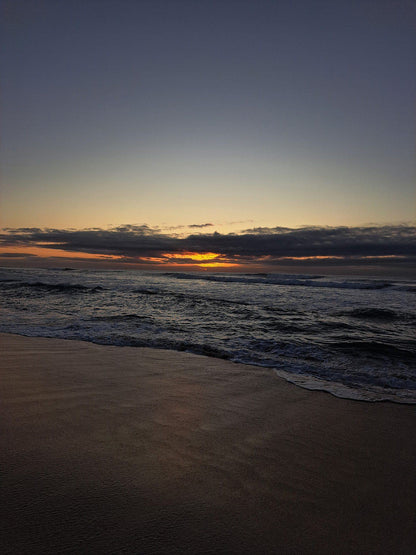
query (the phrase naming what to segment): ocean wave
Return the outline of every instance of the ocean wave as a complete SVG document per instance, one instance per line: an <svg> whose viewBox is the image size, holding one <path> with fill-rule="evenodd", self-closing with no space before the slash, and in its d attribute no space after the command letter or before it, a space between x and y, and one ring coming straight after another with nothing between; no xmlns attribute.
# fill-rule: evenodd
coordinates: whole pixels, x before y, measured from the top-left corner
<svg viewBox="0 0 416 555"><path fill-rule="evenodd" d="M395 320L401 317L399 314L393 310L370 307L371 308L360 308L354 309L348 312L342 313L344 315L355 318L371 319L380 320Z"/></svg>
<svg viewBox="0 0 416 555"><path fill-rule="evenodd" d="M168 348L180 351L184 351L205 356L227 360L230 359L231 355L228 351L222 350L207 344L199 344L188 342L173 342Z"/></svg>
<svg viewBox="0 0 416 555"><path fill-rule="evenodd" d="M225 283L260 284L282 286L297 286L310 287L329 288L375 290L388 288L393 286L392 282L377 280L369 281L365 280L349 281L318 281L323 276L285 276L269 274L264 278L262 274L256 275L249 274L228 276L211 274L207 275L180 273L166 273L162 275L181 280L198 280Z"/></svg>
<svg viewBox="0 0 416 555"><path fill-rule="evenodd" d="M289 321L285 321L284 319L279 319L271 317L267 318L263 318L257 322L258 329L265 332L276 331L286 334L289 333L301 333L306 330L306 326L299 325Z"/></svg>
<svg viewBox="0 0 416 555"><path fill-rule="evenodd" d="M320 279L324 277L323 275L311 274L286 274L278 273L280 274L266 273L243 273L231 275L217 274L208 274L173 272L165 272L160 275L180 279L200 279L223 278L228 278L232 279L237 278L244 278L263 279L263 278L272 279L278 278L285 279L308 279L312 280L316 279Z"/></svg>
<svg viewBox="0 0 416 555"><path fill-rule="evenodd" d="M416 286L408 285L399 285L394 288L399 291L403 291L412 293L416 293Z"/></svg>
<svg viewBox="0 0 416 555"><path fill-rule="evenodd" d="M309 390L326 392L336 397L353 400L371 402L383 402L387 401L402 404L416 404L415 390L403 388L399 390L393 387L387 388L388 387L373 386L370 390L357 387L350 386L344 383L317 378L318 377L302 374L295 374L278 369L273 370L278 377L298 386Z"/></svg>
<svg viewBox="0 0 416 555"><path fill-rule="evenodd" d="M208 344L183 341L170 340L165 338L161 339L133 337L128 335L118 334L114 334L109 336L96 337L92 339L81 339L90 341L94 343L101 344L123 346L140 347L162 349L186 352L225 360L229 360L233 354Z"/></svg>
<svg viewBox="0 0 416 555"><path fill-rule="evenodd" d="M304 311L300 310L296 310L292 308L291 309L282 307L277 307L265 305L266 306L260 306L263 311L281 315L293 315L300 316L305 314Z"/></svg>
<svg viewBox="0 0 416 555"><path fill-rule="evenodd" d="M210 297L208 296L187 294L163 290L143 289L134 289L132 293L136 293L144 295L152 295L150 296L158 295L166 297L171 297L182 300L186 302L204 302L217 303L231 305L240 305L247 306L251 304L251 303L243 301L236 301L227 299Z"/></svg>
<svg viewBox="0 0 416 555"><path fill-rule="evenodd" d="M390 322L397 322L401 324L411 324L416 322L416 313L414 312L402 311L384 308L379 308L369 306L371 307L365 307L355 308L350 310L333 313L336 316L351 318L357 320L372 322L375 324L387 324Z"/></svg>
<svg viewBox="0 0 416 555"><path fill-rule="evenodd" d="M146 320L149 318L145 316L136 315L138 314L131 313L131 314L108 315L106 316L96 316L89 319L93 321L98 321L119 322L128 321L141 320Z"/></svg>
<svg viewBox="0 0 416 555"><path fill-rule="evenodd" d="M97 292L105 289L101 286L95 286L91 287L80 284L58 283L30 282L14 281L14 283L9 283L8 286L10 288L28 288L34 290L49 292L68 293L76 293Z"/></svg>
<svg viewBox="0 0 416 555"><path fill-rule="evenodd" d="M373 356L377 355L395 359L402 359L406 361L415 361L415 352L404 348L395 346L387 343L382 343L375 341L366 341L346 340L332 343L331 347L353 355L367 354Z"/></svg>

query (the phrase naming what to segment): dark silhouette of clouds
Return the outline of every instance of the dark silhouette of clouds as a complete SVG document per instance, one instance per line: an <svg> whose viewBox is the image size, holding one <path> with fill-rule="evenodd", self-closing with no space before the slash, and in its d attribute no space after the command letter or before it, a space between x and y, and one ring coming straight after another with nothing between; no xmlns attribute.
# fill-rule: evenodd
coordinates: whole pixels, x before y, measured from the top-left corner
<svg viewBox="0 0 416 555"><path fill-rule="evenodd" d="M20 253L6 252L4 253L0 253L0 258L22 258L33 257L37 257L37 255L28 253Z"/></svg>
<svg viewBox="0 0 416 555"><path fill-rule="evenodd" d="M183 237L168 234L144 224L145 225L125 225L107 229L94 228L77 230L72 229L32 228L4 229L0 236L0 243L3 247L24 246L44 247L68 251L72 255L76 252L95 254L120 256L126 261L139 262L142 257L164 258L168 261L168 255L190 252L206 253L210 252L219 253L224 260L245 263L267 260L267 264L274 264L286 258L313 257L341 257L347 260L358 259L365 257L402 257L407 260L416 257L416 226L406 225L365 226L359 227L322 227L312 226L293 229L284 227L247 229L238 234L205 233L193 234Z"/></svg>
<svg viewBox="0 0 416 555"><path fill-rule="evenodd" d="M201 228L212 227L215 225L211 223L205 223L203 224L192 224L188 225L188 228Z"/></svg>

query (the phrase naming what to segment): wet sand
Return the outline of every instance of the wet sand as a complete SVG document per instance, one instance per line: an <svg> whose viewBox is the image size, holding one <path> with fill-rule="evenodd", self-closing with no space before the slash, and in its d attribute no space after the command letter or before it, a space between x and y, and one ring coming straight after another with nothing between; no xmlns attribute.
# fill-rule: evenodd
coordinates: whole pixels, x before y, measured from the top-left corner
<svg viewBox="0 0 416 555"><path fill-rule="evenodd" d="M272 371L184 353L124 347L100 346L83 342L0 335L1 395L1 553L291 553L295 554L372 553L416 554L416 407L382 402L373 404L335 398L329 394L301 389L278 378Z"/></svg>

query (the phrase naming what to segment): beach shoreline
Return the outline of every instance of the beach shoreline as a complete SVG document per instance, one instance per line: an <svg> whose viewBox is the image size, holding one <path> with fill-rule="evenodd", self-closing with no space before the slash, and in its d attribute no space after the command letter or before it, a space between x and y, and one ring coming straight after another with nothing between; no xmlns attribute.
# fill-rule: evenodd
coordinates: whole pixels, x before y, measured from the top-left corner
<svg viewBox="0 0 416 555"><path fill-rule="evenodd" d="M0 334L2 385L3 441L2 530L2 553L119 552L158 553L414 553L416 546L414 519L416 512L416 441L415 437L416 413L412 406L386 402L370 403L341 399L324 392L306 390L285 381L268 369L182 352L146 348L107 346L78 341Z"/></svg>

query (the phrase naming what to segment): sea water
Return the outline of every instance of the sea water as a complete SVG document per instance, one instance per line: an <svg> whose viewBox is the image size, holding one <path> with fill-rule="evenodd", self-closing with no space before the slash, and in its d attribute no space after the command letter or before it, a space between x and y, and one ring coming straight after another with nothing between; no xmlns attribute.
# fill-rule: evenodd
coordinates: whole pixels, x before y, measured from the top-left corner
<svg viewBox="0 0 416 555"><path fill-rule="evenodd" d="M374 401L389 400L404 403L416 403L416 343L415 339L416 309L416 282L408 280L388 280L339 276L268 274L159 273L132 271L102 271L59 269L4 269L0 270L0 298L2 309L0 331L24 335L83 340L101 344L180 350L268 368L287 380L310 389L321 389L342 397Z"/></svg>

